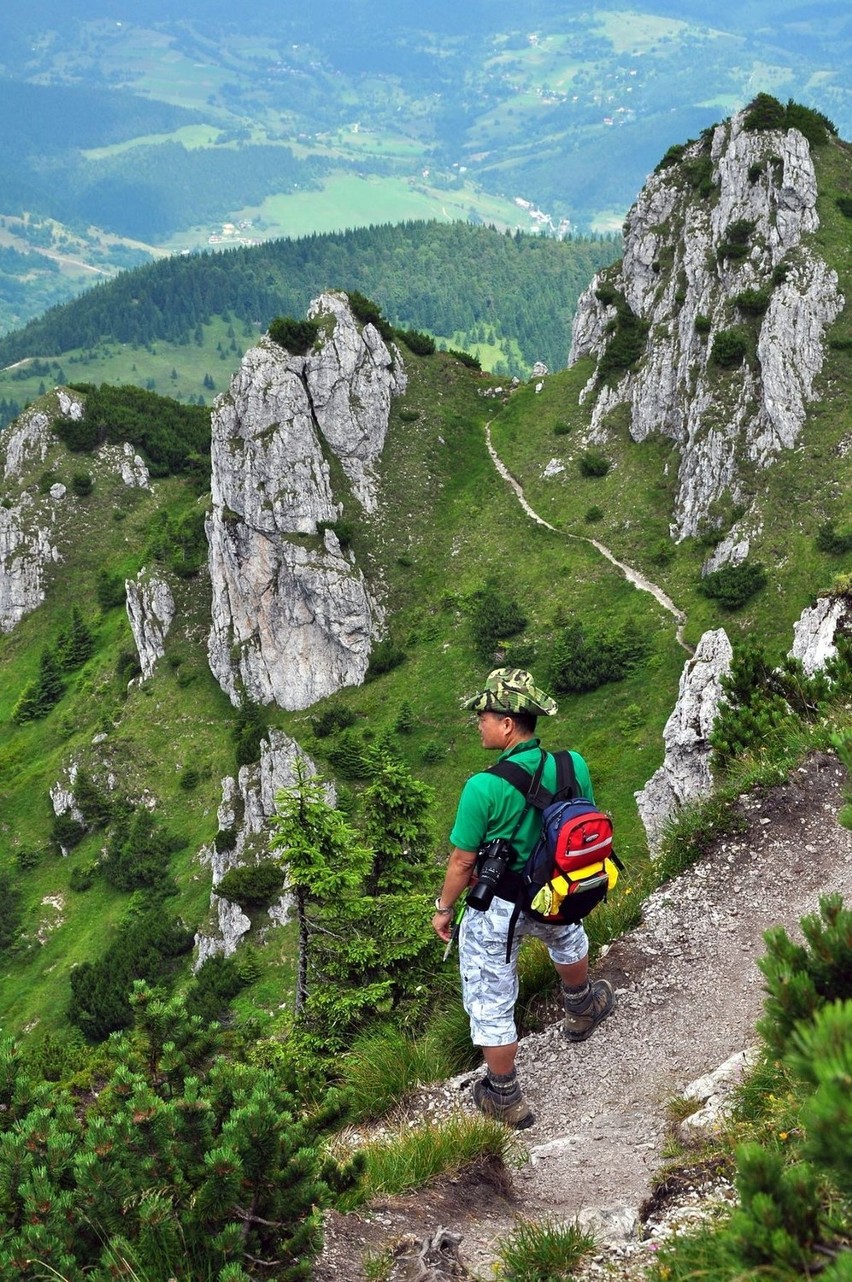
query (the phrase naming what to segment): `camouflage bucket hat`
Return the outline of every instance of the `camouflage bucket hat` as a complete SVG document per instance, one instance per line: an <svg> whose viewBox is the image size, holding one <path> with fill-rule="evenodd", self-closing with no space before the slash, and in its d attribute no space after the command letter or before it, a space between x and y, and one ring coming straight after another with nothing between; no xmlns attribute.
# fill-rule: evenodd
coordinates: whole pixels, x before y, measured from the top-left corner
<svg viewBox="0 0 852 1282"><path fill-rule="evenodd" d="M507 713L524 712L534 715L554 715L557 711L557 704L551 697L535 686L531 674L524 670L512 668L498 668L489 673L482 691L465 700L462 706L476 712L494 711Z"/></svg>

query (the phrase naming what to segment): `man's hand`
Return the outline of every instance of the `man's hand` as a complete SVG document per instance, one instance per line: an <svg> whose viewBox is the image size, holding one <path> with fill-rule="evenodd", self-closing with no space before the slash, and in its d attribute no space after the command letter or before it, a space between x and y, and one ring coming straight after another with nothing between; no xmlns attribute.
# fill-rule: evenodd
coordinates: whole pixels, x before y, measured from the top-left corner
<svg viewBox="0 0 852 1282"><path fill-rule="evenodd" d="M443 942L448 943L451 937L453 926L453 914L440 913L436 912L433 916L432 921L432 927Z"/></svg>
<svg viewBox="0 0 852 1282"><path fill-rule="evenodd" d="M470 883L476 860L476 853L462 850L454 846L449 858L443 887L438 902L443 906L448 907L455 904ZM443 942L449 943L452 934L454 913L435 913L432 920L432 927Z"/></svg>

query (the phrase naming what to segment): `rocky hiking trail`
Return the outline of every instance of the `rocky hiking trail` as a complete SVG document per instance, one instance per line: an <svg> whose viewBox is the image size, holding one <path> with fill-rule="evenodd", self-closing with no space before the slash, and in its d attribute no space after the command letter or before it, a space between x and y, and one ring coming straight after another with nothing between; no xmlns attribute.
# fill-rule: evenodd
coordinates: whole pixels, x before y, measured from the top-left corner
<svg viewBox="0 0 852 1282"><path fill-rule="evenodd" d="M391 1249L395 1258L387 1282L438 1282L446 1278L493 1279L498 1246L519 1218L581 1222L595 1234L599 1247L578 1276L587 1279L640 1280L661 1237L734 1196L730 1183L715 1171L696 1171L694 1179L656 1185L670 1126L668 1103L685 1092L704 1102L711 1118L747 1064L764 998L758 961L765 951L763 932L779 924L796 936L801 917L818 911L820 896L835 891L852 896L852 835L837 818L845 800L846 773L834 756L816 753L780 785L738 798L739 832L715 841L699 863L652 894L644 904L642 924L605 949L593 973L611 981L618 1007L586 1043L570 1044L561 1036L558 998L549 1003L544 1030L521 1039L517 1071L537 1117L534 1126L514 1136L516 1161L508 1173L488 1167L374 1204L359 1214L328 1216L325 1247L313 1274L317 1282L360 1282L364 1258ZM393 1121L413 1125L424 1119L439 1122L455 1110L474 1111L470 1090L481 1069L420 1090ZM691 654L683 638L685 616L661 589L621 562L602 544L586 538L641 590L649 591L676 620L678 642ZM493 448L488 426L485 437L491 458L532 520L555 530L535 512ZM701 1112L685 1126L700 1125Z"/></svg>
<svg viewBox="0 0 852 1282"><path fill-rule="evenodd" d="M667 1104L690 1085L753 1046L763 1000L762 977L756 962L764 953L763 933L777 924L796 935L801 917L818 910L819 897L834 890L852 896L852 835L836 819L844 802L845 772L834 756L816 753L775 789L743 795L737 804L743 830L719 840L697 865L655 892L645 903L642 924L611 945L595 967L594 976L608 978L617 995L618 1007L587 1042L571 1046L559 1033L559 1008L554 1002L546 1029L521 1039L517 1069L536 1116L535 1125L515 1137L519 1164L511 1170L511 1183L488 1171L447 1180L412 1194L377 1202L361 1214L328 1217L325 1248L314 1273L316 1282L357 1281L365 1276L360 1263L368 1251L398 1249L392 1279L492 1278L496 1251L517 1218L551 1217L590 1224L601 1245L582 1275L589 1278L637 1279L654 1252L656 1230L642 1223L642 1205L659 1215L661 1198L649 1204L668 1128ZM473 1111L470 1088L478 1071L422 1090L403 1115L408 1122L443 1119L454 1109ZM716 1195L731 1194L726 1181L706 1175L676 1203L672 1213L686 1220L700 1212L708 1178ZM461 1239L457 1249L433 1252L434 1266L423 1246L442 1229Z"/></svg>

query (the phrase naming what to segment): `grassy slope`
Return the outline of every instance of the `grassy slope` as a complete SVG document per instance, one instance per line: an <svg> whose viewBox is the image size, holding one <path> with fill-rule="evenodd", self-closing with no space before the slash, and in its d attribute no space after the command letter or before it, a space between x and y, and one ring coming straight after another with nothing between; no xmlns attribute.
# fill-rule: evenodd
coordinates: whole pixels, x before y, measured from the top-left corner
<svg viewBox="0 0 852 1282"><path fill-rule="evenodd" d="M170 903L193 924L204 917L209 896L209 875L195 865L195 852L215 835L219 779L232 768L233 752L227 727L233 712L208 671L204 649L209 611L209 590L202 577L176 585L179 618L168 644L171 663L162 663L152 682L128 692L115 670L120 653L134 648L124 609L99 610L95 582L100 568L123 575L133 574L143 562L147 527L160 506L176 513L197 501L180 480L157 482L152 494L129 489L97 463L70 457L59 445L41 468L56 470L67 484L72 473L86 465L95 475L95 489L87 500L67 498L67 532L58 542L62 559L52 570L45 603L0 641L0 787L3 797L0 862L13 869L25 896L24 930L31 938L44 921L55 921L44 946L32 945L13 957L5 956L0 986L0 1027L19 1028L38 1011L43 1027L61 1023L68 996L67 974L75 964L101 955L130 898L98 882L85 894L69 890L70 871L98 858L104 835L92 834L64 860L48 847L52 816L49 791L71 759L111 768L128 794L152 793L170 830L186 844L173 860L182 893ZM97 634L97 652L83 668L69 677L65 696L47 719L17 728L8 718L21 689L35 674L42 646L53 643L69 618L72 604L78 604ZM182 767L196 766L204 776L197 790L188 794L178 786ZM20 849L42 851L36 870L21 875L14 858ZM61 910L57 914L43 900L61 896ZM106 731L107 738L94 748L91 740Z"/></svg>

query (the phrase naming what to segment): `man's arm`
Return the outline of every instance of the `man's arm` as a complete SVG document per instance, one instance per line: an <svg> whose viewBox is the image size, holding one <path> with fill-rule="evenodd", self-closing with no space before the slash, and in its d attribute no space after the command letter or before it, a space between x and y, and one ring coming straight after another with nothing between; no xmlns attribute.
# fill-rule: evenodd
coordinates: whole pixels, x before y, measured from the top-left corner
<svg viewBox="0 0 852 1282"><path fill-rule="evenodd" d="M476 860L476 853L467 851L454 847L450 853L443 885L439 899L440 906L444 908L453 908L457 900L469 884ZM449 942L453 926L453 914L435 912L432 921L433 929L444 942Z"/></svg>

